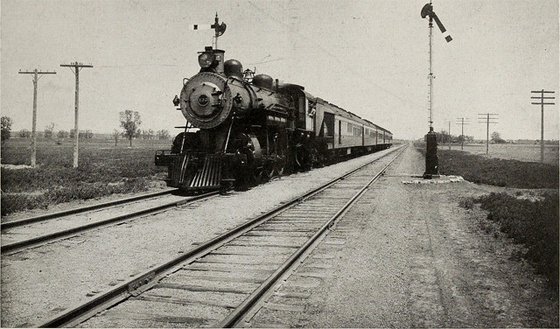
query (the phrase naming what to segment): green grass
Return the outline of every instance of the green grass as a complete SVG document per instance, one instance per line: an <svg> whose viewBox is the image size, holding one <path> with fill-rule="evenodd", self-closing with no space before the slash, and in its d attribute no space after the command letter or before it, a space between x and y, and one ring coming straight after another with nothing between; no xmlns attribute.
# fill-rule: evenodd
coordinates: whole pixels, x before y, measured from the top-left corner
<svg viewBox="0 0 560 329"><path fill-rule="evenodd" d="M105 140L89 140L80 143L79 168L73 168L73 144L68 141L59 145L49 139L38 142L37 153L37 168L32 168L15 170L2 168L1 176L2 196L2 215L27 209L45 208L49 205L79 199L90 199L117 193L131 193L148 190L152 180L161 180L165 168L154 166L154 155L156 149L169 149L170 141L133 141L133 148L128 148L126 141L121 141L116 148L113 141ZM31 151L29 145L29 140L13 139L2 145L2 164L29 164Z"/></svg>
<svg viewBox="0 0 560 329"><path fill-rule="evenodd" d="M481 209L488 211L488 219L498 224L499 230L518 243L523 244L527 247L527 251L523 256L536 268L538 272L544 274L551 286L558 289L559 264L558 260L559 254L559 214L558 191L544 194L544 200L534 201L519 199L505 193L493 193L474 199L473 202L481 205Z"/></svg>

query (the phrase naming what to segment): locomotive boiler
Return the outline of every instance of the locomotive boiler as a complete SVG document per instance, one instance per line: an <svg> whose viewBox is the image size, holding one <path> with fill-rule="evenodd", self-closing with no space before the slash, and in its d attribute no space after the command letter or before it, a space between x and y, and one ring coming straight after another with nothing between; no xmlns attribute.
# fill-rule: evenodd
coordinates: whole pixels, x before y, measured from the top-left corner
<svg viewBox="0 0 560 329"><path fill-rule="evenodd" d="M201 71L192 77L184 80L180 95L174 97L173 103L186 119L183 131L174 138L171 150L157 151L154 164L168 167L167 185L186 191L197 192L232 187L243 189L288 172L302 171L336 161L386 148L391 145L392 135L389 131L306 92L303 86L285 83L264 74L255 75L249 70L244 71L241 62L231 59L224 62L224 51L209 46L197 56Z"/></svg>

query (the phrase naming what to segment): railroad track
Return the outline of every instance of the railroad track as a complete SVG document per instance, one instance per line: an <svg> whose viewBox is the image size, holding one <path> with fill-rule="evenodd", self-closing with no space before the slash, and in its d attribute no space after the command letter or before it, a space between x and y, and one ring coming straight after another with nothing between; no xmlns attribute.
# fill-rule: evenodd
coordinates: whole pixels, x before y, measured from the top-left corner
<svg viewBox="0 0 560 329"><path fill-rule="evenodd" d="M88 302L67 310L39 326L44 327L76 326L85 327L154 327L169 326L192 327L208 326L213 327L230 327L242 324L248 314L254 314L259 307L263 297L273 289L277 283L297 267L333 226L403 151L404 147L387 154L373 165L369 163L239 226L166 263L141 274Z"/></svg>
<svg viewBox="0 0 560 329"><path fill-rule="evenodd" d="M120 222L199 200L218 194L218 192L207 193L192 197L176 196L169 196L172 200L162 204L160 198L171 194L177 190L167 190L113 201L44 215L20 220L3 223L0 226L2 236L1 243L1 254L14 253L30 247L34 247L60 239L69 237L88 230ZM115 211L115 206L129 206L141 200L142 205L133 211L123 208Z"/></svg>

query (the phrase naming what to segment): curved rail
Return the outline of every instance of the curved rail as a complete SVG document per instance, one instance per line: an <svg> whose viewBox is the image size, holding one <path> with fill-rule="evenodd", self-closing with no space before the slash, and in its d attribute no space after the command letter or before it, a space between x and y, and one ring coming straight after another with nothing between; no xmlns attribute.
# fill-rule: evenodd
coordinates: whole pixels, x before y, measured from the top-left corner
<svg viewBox="0 0 560 329"><path fill-rule="evenodd" d="M133 296L137 296L156 285L163 277L179 269L186 263L191 263L230 242L287 210L318 194L379 159L376 159L361 166L310 191L287 202L212 239L186 252L164 264L140 274L87 302L68 309L44 323L37 326L42 327L56 327L77 325L98 313L111 307ZM293 266L305 251L316 242L321 235L326 233L328 229L364 192L370 185L382 175L393 159L373 178L341 209L314 234L309 241L302 246L255 291L224 320L218 325L227 327L235 324L255 303L266 291L272 287L276 281L286 270ZM395 159L403 152L404 146L395 157Z"/></svg>

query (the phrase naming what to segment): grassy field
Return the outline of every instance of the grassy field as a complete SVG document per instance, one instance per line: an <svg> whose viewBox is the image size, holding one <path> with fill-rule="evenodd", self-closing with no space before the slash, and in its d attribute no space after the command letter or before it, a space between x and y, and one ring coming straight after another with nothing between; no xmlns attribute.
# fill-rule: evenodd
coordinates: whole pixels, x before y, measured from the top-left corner
<svg viewBox="0 0 560 329"><path fill-rule="evenodd" d="M547 188L558 189L559 185L559 167L557 162L551 164L528 161L524 161L485 156L476 154L472 152L456 150L450 150L445 146L439 145L438 150L439 170L441 174L448 175L459 175L471 182L507 187L520 188ZM517 155L512 151L510 157L520 158L522 154L532 153L532 146L528 146L529 152L518 145L514 145L517 151ZM425 154L426 150L425 144L421 143L414 144L420 152Z"/></svg>
<svg viewBox="0 0 560 329"><path fill-rule="evenodd" d="M80 143L79 168L72 168L73 158L73 143L68 140L59 145L53 140L39 140L37 148L37 168L27 168L21 165L30 165L30 140L22 139L9 139L2 147L2 170L1 174L2 200L2 215L26 209L44 208L49 205L79 199L89 199L117 193L132 193L147 190L156 181L161 181L164 176L165 168L154 166L154 154L157 149L169 149L171 141L141 140L133 141L133 147L128 149L128 142L123 140L115 147L113 140L85 140ZM20 165L21 169L7 169L14 167L5 165Z"/></svg>
<svg viewBox="0 0 560 329"><path fill-rule="evenodd" d="M440 173L446 175L459 175L471 182L507 187L520 188L551 188L558 189L559 169L558 165L547 164L492 158L472 154L467 152L451 150L438 150L438 156Z"/></svg>
<svg viewBox="0 0 560 329"><path fill-rule="evenodd" d="M486 155L486 144L465 144L463 150L463 151L482 156L510 160L516 160L528 162L540 162L540 144L489 144L489 148L488 155ZM544 163L551 164L559 164L559 145L545 145L544 159ZM437 147L442 150L449 150L448 145L444 144L441 144ZM451 145L451 150L461 150L461 145Z"/></svg>

